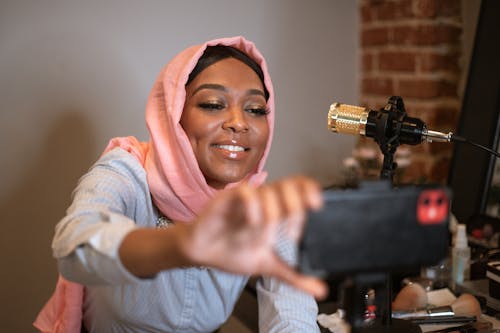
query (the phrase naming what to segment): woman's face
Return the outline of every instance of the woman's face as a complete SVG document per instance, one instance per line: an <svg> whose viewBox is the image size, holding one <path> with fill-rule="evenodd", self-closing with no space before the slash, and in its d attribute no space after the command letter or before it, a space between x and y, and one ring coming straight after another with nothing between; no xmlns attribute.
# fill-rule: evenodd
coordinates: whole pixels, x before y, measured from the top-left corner
<svg viewBox="0 0 500 333"><path fill-rule="evenodd" d="M264 153L268 139L269 131L266 114L268 113L263 85L256 73L244 63L234 58L226 58L209 66L199 73L186 87L186 100L180 123L188 136L200 168L207 182L211 187L220 189L229 183L240 181L250 172L254 170Z"/></svg>

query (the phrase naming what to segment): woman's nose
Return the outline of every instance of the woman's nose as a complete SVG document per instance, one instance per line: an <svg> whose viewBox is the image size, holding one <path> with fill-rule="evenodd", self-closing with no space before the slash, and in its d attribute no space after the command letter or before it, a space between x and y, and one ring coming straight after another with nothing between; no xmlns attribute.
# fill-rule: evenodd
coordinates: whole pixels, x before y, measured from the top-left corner
<svg viewBox="0 0 500 333"><path fill-rule="evenodd" d="M236 132L241 132L248 131L249 128L247 120L245 116L245 111L240 108L235 107L228 110L227 117L223 124L223 128Z"/></svg>

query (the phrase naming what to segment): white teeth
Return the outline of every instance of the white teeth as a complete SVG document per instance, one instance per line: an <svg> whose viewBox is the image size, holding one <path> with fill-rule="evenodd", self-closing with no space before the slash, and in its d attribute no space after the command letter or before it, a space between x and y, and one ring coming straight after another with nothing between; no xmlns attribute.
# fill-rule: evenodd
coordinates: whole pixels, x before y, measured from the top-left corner
<svg viewBox="0 0 500 333"><path fill-rule="evenodd" d="M240 146L228 145L217 145L216 147L227 150L231 151L236 152L244 151L245 149L244 148Z"/></svg>

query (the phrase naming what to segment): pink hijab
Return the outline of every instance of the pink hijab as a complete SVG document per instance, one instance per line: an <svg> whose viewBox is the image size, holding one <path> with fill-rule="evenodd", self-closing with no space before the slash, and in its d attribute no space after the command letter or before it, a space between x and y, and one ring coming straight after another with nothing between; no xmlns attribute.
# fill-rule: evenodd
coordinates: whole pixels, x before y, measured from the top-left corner
<svg viewBox="0 0 500 333"><path fill-rule="evenodd" d="M258 185L264 181L266 173L262 170L270 148L274 124L274 95L271 81L264 58L252 43L241 37L233 37L213 40L201 45L190 47L175 57L160 73L149 97L146 109L146 121L151 138L147 144L140 144L133 138L118 138L111 140L106 150L119 146L130 151L139 159L146 169L148 182L155 205L169 218L175 220L189 220L196 215L211 197L215 194L216 190L208 186L203 175L200 170L188 139L179 122L183 111L185 100L185 85L191 72L204 52L207 46L222 45L231 46L241 50L257 62L261 67L264 74L264 82L269 92L268 107L271 111L267 117L270 135L264 154L254 173L249 175L247 180Z"/></svg>
<svg viewBox="0 0 500 333"><path fill-rule="evenodd" d="M190 143L179 122L181 117L185 101L185 85L191 72L204 52L207 46L223 45L237 48L245 53L259 64L264 74L264 83L269 93L267 106L270 111L267 117L270 134L264 154L257 167L244 181L258 186L263 183L267 175L263 168L270 149L274 125L274 91L265 60L253 43L240 36L213 40L186 49L173 58L161 71L150 93L146 109L146 121L150 135L149 142L140 142L134 137L115 138L110 141L104 152L105 153L116 147L121 147L136 157L145 168L149 187L154 203L163 214L173 220L188 221L198 214L204 206L217 191L208 185L198 165ZM34 322L34 326L44 333L80 332L82 319L82 306L84 289L82 285L68 281L60 276L55 291Z"/></svg>

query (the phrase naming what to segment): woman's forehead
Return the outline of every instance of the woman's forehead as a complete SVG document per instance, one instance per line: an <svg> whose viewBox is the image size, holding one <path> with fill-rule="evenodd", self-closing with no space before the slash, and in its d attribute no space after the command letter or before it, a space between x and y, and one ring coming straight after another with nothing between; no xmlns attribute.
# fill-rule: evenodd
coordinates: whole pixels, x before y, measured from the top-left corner
<svg viewBox="0 0 500 333"><path fill-rule="evenodd" d="M188 84L187 88L193 93L203 85L207 86L209 88L219 89L230 86L235 85L249 89L257 89L263 92L264 87L262 82L256 73L248 66L244 63L234 58L225 58L207 67L196 76L193 81ZM221 86L220 88L216 87Z"/></svg>

